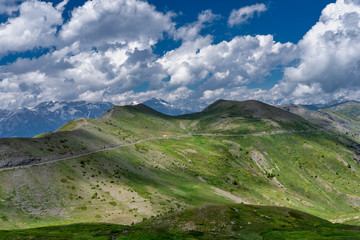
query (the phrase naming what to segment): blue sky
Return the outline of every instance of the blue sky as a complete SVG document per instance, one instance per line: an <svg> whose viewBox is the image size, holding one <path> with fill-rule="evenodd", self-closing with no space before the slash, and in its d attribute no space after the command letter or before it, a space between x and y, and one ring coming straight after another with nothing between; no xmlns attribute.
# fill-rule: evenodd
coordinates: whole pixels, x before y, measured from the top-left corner
<svg viewBox="0 0 360 240"><path fill-rule="evenodd" d="M257 99L270 103L316 103L345 98L359 100L360 86L360 0L314 1L273 0L261 1L218 1L192 0L176 1L156 0L142 1L138 0L46 1L34 0L30 1L0 0L0 108L31 107L43 101L62 100L110 101L116 104L127 104L133 101L141 102L153 97L162 98L180 106L185 104L196 110L220 98L239 100Z"/></svg>
<svg viewBox="0 0 360 240"><path fill-rule="evenodd" d="M299 41L303 36L319 19L322 10L327 4L336 2L333 0L322 0L318 1L308 0L303 0L299 5L299 1L291 0L279 0L265 1L243 0L239 1L227 0L221 1L191 0L178 1L156 0L148 2L156 6L158 10L165 11L171 10L181 14L176 19L179 24L185 24L195 20L200 12L207 9L211 9L216 14L222 14L222 19L210 30L214 30L218 41L224 40L228 40L236 35L271 34L275 36L275 40L282 42L290 41L295 43ZM262 3L266 5L268 10L260 15L262 17L251 19L250 23L234 28L230 29L226 27L227 17L233 9L238 9L243 7L252 5L257 3Z"/></svg>

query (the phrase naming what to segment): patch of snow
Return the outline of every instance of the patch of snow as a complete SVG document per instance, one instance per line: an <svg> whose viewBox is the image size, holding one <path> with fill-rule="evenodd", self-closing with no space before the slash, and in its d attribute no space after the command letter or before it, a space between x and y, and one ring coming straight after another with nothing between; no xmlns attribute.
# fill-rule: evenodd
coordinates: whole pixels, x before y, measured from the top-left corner
<svg viewBox="0 0 360 240"><path fill-rule="evenodd" d="M78 112L80 111L74 108L70 108L67 112L71 115L73 115Z"/></svg>
<svg viewBox="0 0 360 240"><path fill-rule="evenodd" d="M64 107L65 105L66 104L61 104L57 102L55 102L53 107L47 109L51 112L54 112Z"/></svg>

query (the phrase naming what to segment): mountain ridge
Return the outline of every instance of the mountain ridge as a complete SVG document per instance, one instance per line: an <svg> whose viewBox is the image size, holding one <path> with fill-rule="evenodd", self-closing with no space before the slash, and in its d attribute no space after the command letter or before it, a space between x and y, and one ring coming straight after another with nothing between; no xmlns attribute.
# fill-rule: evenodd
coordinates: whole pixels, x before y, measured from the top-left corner
<svg viewBox="0 0 360 240"><path fill-rule="evenodd" d="M0 165L7 168L0 172L1 187L0 192L0 220L1 229L22 228L85 222L103 222L129 225L151 217L214 204L245 203L260 205L277 205L289 207L327 219L339 220L354 217L358 213L360 193L357 187L360 177L360 167L353 158L358 154L346 138L312 125L301 118L256 101L232 102L215 102L206 112L177 116L164 115L144 105L128 106L115 106L98 119L77 119L66 124L56 131L37 138L22 138L0 139ZM23 165L27 168L10 168Z"/></svg>
<svg viewBox="0 0 360 240"><path fill-rule="evenodd" d="M221 99L216 101L212 104L205 108L202 113L218 111L222 111L225 109L232 109L238 112L242 110L243 115L245 116L248 114L253 117L257 118L261 118L281 120L303 120L302 118L293 114L289 114L281 109L271 105L256 100L236 101L230 101Z"/></svg>
<svg viewBox="0 0 360 240"><path fill-rule="evenodd" d="M281 107L285 110L301 116L305 119L312 123L321 127L347 136L358 142L360 137L360 124L359 120L360 116L360 103L356 101L351 101L347 101L339 102L335 104L328 104L326 108L318 109L314 111L302 105L288 105Z"/></svg>
<svg viewBox="0 0 360 240"><path fill-rule="evenodd" d="M235 135L239 136L255 134L291 132L313 131L314 127L306 123L304 119L285 111L257 101L244 101L240 102L232 101L223 100L215 102L201 112L176 116L170 116L159 112L143 104L120 106L114 106L105 113L99 119L89 119L81 118L65 124L56 131L38 136L36 141L40 142L47 138L52 138L54 142L59 141L67 134L70 138L69 143L75 146L74 151L78 151L80 156L87 152L97 152L97 150L107 149L126 144L130 141L137 141L143 139L160 139L165 136L170 137L187 134L199 134ZM53 155L60 159L71 156L68 151L53 149L49 153L43 152L29 155L24 151L20 151L16 148L12 158L9 156L7 161L0 161L0 166L6 167L26 165L43 161L53 161L54 158L48 156ZM140 132L131 132L132 138L126 141L120 141L115 138L116 134L112 134L111 138L103 135L98 126L99 121L105 123L105 127L109 126L113 128L121 126L119 120L120 118L122 127L130 126L124 132L129 130L134 124L137 126L134 130ZM88 139L98 138L99 142L90 148L83 143L88 141L77 136L82 136ZM31 139L22 139L20 144L26 143L26 150L30 147L28 142L32 142ZM10 141L5 139L0 139L0 143ZM257 126L252 130L248 129L248 126ZM185 121L192 122L191 124L181 124ZM220 107L222 111L215 110ZM12 140L17 143L17 138ZM10 164L11 160L16 164ZM47 146L52 146L48 142ZM72 151L72 155L77 156ZM258 114L261 113L266 112L266 114ZM161 125L157 124L162 121ZM268 118L271 114L272 118ZM247 121L251 121L250 125ZM219 103L224 105L219 106Z"/></svg>
<svg viewBox="0 0 360 240"><path fill-rule="evenodd" d="M185 108L179 108L172 104L162 99L152 98L148 100L141 103L145 105L146 105L159 112L169 115L174 116L186 114L193 113L193 111Z"/></svg>
<svg viewBox="0 0 360 240"><path fill-rule="evenodd" d="M84 101L64 102L56 102L52 101L50 102L44 102L31 109L26 108L13 112L9 110L0 110L0 137L31 137L45 132L54 131L62 125L72 120L83 117L90 118L100 117L101 115L113 105L110 103L89 103Z"/></svg>

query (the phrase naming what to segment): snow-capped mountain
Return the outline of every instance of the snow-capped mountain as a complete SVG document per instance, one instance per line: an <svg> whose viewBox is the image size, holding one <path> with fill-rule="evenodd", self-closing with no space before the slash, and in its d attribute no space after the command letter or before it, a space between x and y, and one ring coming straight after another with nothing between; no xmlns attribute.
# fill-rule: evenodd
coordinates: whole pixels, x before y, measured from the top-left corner
<svg viewBox="0 0 360 240"><path fill-rule="evenodd" d="M84 117L87 118L95 118L100 116L114 105L110 103L90 103L82 101L70 102L52 102L44 102L31 109L25 108L14 112L7 110L0 110L0 137L31 137L45 132L54 131L64 124L75 119Z"/></svg>
<svg viewBox="0 0 360 240"><path fill-rule="evenodd" d="M178 108L172 104L162 99L153 98L141 103L143 104L154 109L155 110L164 114L171 115L179 115L186 114L194 112L193 111L183 108Z"/></svg>

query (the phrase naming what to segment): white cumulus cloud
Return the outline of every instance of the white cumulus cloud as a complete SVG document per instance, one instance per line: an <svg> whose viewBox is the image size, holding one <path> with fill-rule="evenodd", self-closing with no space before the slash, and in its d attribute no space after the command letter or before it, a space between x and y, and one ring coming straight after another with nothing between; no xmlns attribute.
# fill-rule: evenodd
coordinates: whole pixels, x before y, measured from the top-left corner
<svg viewBox="0 0 360 240"><path fill-rule="evenodd" d="M205 103L210 103L219 98L238 100L257 99L269 102L293 101L297 103L325 101L343 97L359 99L360 93L360 0L339 0L324 9L318 22L310 29L299 43L280 43L271 35L237 36L221 41L210 31L201 31L222 18L209 10L202 11L194 22L176 26L174 14L159 12L156 8L145 1L135 0L91 0L73 10L69 19L64 24L62 16L69 0L65 0L54 6L50 3L34 0L24 2L11 1L7 12L19 10L19 14L9 16L8 20L0 25L0 56L5 56L10 52L21 52L38 48L51 48L49 52L37 58L19 58L14 62L0 66L0 108L15 108L23 106L33 106L42 101L57 100L69 100L110 101L116 104L125 104L135 101L141 102L153 97L162 98L186 107L190 102L199 109ZM233 11L227 23L231 26L244 23L256 15L266 11L265 4L257 4ZM248 85L253 82L262 83L274 70L285 73L283 79L270 90L258 89L249 89ZM162 40L164 34L179 45L159 56L154 51L157 43Z"/></svg>
<svg viewBox="0 0 360 240"><path fill-rule="evenodd" d="M143 1L129 0L118 0L88 1L84 5L74 9L70 20L62 26L63 22L61 15L68 1L64 0L54 7L49 3L33 0L19 5L19 16L12 18L0 26L0 55L12 51L20 52L33 49L37 47L56 46L51 51L37 58L18 58L15 62L0 66L0 88L1 96L0 108L15 108L23 106L33 106L42 101L57 100L75 100L79 99L97 101L101 101L131 90L148 81L148 90L159 88L160 81L167 76L156 61L151 47L161 38L164 32L169 31L174 26L171 19L172 13L165 14L157 11L154 7ZM58 33L57 28L61 29Z"/></svg>
<svg viewBox="0 0 360 240"><path fill-rule="evenodd" d="M18 17L9 18L5 23L0 24L0 56L10 51L23 51L30 50L36 47L47 47L55 44L56 40L55 35L57 30L55 26L61 25L63 20L62 19L61 12L52 6L52 4L34 0L35 1L29 1L22 3L19 7L20 12Z"/></svg>
<svg viewBox="0 0 360 240"><path fill-rule="evenodd" d="M163 37L163 31L169 31L174 26L171 19L172 13L164 14L155 10L155 8L144 1L132 0L94 0L87 1L84 5L73 10L71 20L63 26L60 35L61 39L68 42L80 41L81 44L87 46L100 46L105 43L114 43L129 44L134 48L145 49L154 44Z"/></svg>
<svg viewBox="0 0 360 240"><path fill-rule="evenodd" d="M274 89L279 92L281 96L298 101L310 102L314 101L314 97L319 97L325 100L330 100L334 97L347 97L347 93L360 88L360 8L359 1L351 0L338 0L336 3L330 4L323 10L319 21L306 34L298 44L299 50L299 64L293 67L286 68L284 78Z"/></svg>
<svg viewBox="0 0 360 240"><path fill-rule="evenodd" d="M293 61L297 55L296 45L289 43L282 44L274 41L271 35L264 36L260 35L257 36L239 36L234 38L230 41L224 41L213 45L211 37L200 37L193 41L185 42L177 49L171 51L166 54L158 61L166 71L170 77L169 86L190 86L205 81L203 87L208 89L232 87L240 85L244 85L254 81L262 81L266 76L270 74L270 71L278 66L286 65Z"/></svg>

